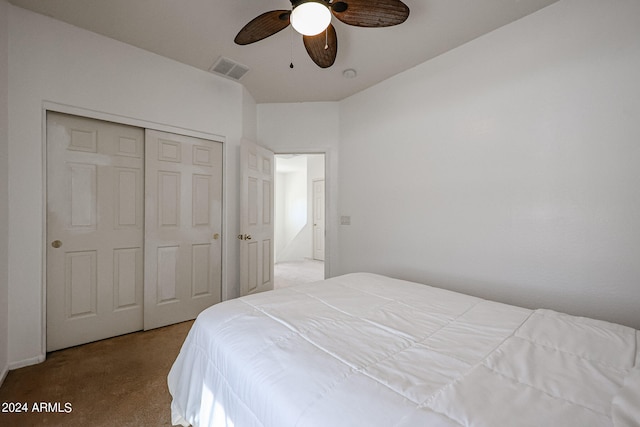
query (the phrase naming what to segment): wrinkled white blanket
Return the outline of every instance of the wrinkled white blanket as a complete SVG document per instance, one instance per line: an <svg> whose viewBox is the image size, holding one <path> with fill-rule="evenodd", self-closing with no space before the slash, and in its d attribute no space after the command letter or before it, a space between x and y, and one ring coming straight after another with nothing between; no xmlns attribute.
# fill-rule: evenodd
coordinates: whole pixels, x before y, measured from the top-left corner
<svg viewBox="0 0 640 427"><path fill-rule="evenodd" d="M533 311L418 284L365 273L359 273L227 301L205 310L195 322L168 377L174 424L201 426L319 426L379 426L383 427L444 426L613 426L612 402L639 361L636 330L624 326L543 310ZM633 409L640 403L622 402Z"/></svg>

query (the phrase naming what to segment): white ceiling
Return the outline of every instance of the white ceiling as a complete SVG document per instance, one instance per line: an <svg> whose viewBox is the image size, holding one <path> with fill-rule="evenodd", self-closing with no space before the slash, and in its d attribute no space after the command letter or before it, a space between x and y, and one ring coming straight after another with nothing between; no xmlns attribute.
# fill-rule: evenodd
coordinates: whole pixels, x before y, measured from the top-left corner
<svg viewBox="0 0 640 427"><path fill-rule="evenodd" d="M327 69L320 69L308 58L300 36L290 28L259 42L245 46L234 45L233 40L238 31L249 21L263 12L291 7L289 0L9 0L12 4L31 10L207 71L219 56L224 56L249 67L251 71L240 80L258 103L324 101L338 101L438 55L553 3L558 0L403 0L411 10L408 20L399 26L384 28L361 28L349 26L333 19L338 37L338 54L335 64ZM352 79L343 78L343 71L349 68L357 70L357 77ZM293 58L295 68L291 69L289 65Z"/></svg>

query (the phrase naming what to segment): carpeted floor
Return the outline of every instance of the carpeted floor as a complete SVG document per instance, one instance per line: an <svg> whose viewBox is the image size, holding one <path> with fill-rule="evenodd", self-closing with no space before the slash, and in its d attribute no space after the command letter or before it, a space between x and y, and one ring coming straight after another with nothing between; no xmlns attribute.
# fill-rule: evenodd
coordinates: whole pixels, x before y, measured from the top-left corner
<svg viewBox="0 0 640 427"><path fill-rule="evenodd" d="M306 259L304 261L282 262L274 264L274 288L279 289L298 284L314 282L324 279L324 262L316 260Z"/></svg>
<svg viewBox="0 0 640 427"><path fill-rule="evenodd" d="M193 322L186 322L145 332L130 334L55 352L48 354L45 362L9 372L0 390L0 426L171 426L170 399L166 381L167 375ZM22 413L15 413L20 409L27 409Z"/></svg>

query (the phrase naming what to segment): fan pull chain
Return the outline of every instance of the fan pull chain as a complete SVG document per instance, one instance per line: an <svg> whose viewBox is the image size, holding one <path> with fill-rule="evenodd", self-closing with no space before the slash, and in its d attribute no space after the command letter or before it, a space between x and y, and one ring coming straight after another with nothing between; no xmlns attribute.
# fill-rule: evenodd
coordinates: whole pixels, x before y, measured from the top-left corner
<svg viewBox="0 0 640 427"><path fill-rule="evenodd" d="M294 31L292 26L291 25L290 40L290 56L291 60L290 65L289 67L292 69L294 68L293 59L293 33Z"/></svg>
<svg viewBox="0 0 640 427"><path fill-rule="evenodd" d="M324 50L328 50L329 46L328 45L328 26L325 30L325 43Z"/></svg>

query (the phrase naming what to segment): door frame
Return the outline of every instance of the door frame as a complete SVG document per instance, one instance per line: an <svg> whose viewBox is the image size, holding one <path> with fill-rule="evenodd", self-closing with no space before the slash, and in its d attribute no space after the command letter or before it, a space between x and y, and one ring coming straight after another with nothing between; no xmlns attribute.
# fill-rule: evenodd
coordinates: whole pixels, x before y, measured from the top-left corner
<svg viewBox="0 0 640 427"><path fill-rule="evenodd" d="M38 363L43 362L46 358L47 306L47 255L47 196L48 192L47 181L47 111L73 115L142 128L155 130L214 141L222 144L222 233L221 274L222 278L221 301L225 300L228 293L227 268L227 249L229 245L229 238L236 236L228 227L227 219L228 193L226 189L227 182L225 174L229 153L227 149L226 138L221 135L169 125L136 118L47 101L43 101L41 108L41 147L42 161L41 168L43 188L41 205L42 209L41 216L42 220L41 253L42 270L41 275L41 355L37 359L29 362Z"/></svg>
<svg viewBox="0 0 640 427"><path fill-rule="evenodd" d="M334 188L334 181L332 172L336 167L333 160L331 149L327 147L320 147L316 149L290 149L273 150L275 156L282 155L316 155L320 154L324 155L324 170L325 192L325 245L324 278L330 278L332 269L332 242L337 242L337 235L333 235L337 232L337 227L333 227L333 219L338 217L337 212L337 192Z"/></svg>

